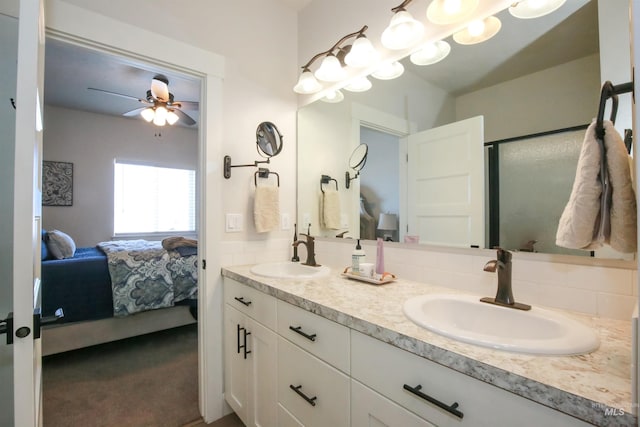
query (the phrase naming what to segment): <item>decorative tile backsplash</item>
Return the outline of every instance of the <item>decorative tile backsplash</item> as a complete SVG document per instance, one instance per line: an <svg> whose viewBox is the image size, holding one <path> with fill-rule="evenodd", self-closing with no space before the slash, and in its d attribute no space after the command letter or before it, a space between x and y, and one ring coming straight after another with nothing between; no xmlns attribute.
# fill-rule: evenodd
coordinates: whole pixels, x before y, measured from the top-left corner
<svg viewBox="0 0 640 427"><path fill-rule="evenodd" d="M516 253L513 259L513 293L516 301L588 314L593 316L625 320L630 318L637 300L637 269L582 265L524 259ZM459 289L481 296L495 296L497 282L497 274L483 271L484 264L493 258L490 251L480 250L478 255L453 251L441 252L423 249L409 249L389 244L385 246L385 270L412 281ZM228 241L222 243L222 265L226 266L290 260L292 254L291 241L284 239L255 241ZM316 259L321 264L340 269L349 266L355 240L318 240L316 242ZM375 262L376 249L375 242L366 241L362 243L369 262ZM298 250L301 261L306 260L306 248L301 245Z"/></svg>

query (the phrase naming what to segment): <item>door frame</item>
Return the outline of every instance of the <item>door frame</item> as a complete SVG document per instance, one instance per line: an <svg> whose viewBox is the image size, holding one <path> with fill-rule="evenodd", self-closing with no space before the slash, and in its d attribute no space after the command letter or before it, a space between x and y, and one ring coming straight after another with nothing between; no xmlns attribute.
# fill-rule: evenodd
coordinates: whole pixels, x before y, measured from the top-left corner
<svg viewBox="0 0 640 427"><path fill-rule="evenodd" d="M46 7L47 36L91 48L101 50L166 68L173 68L201 79L199 141L200 195L199 240L199 265L205 267L199 270L198 328L199 408L205 422L211 422L223 416L225 409L223 393L222 314L222 280L220 275L221 205L217 199L222 192L222 171L218 159L222 158L222 80L224 76L224 58L217 54L107 17L58 0L48 0Z"/></svg>

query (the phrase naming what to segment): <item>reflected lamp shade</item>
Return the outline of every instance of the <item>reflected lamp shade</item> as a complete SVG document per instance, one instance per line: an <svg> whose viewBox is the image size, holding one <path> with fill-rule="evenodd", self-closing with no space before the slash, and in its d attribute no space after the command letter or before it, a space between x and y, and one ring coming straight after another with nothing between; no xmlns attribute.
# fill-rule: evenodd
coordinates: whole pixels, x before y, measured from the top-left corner
<svg viewBox="0 0 640 427"><path fill-rule="evenodd" d="M410 55L411 62L417 65L424 66L434 64L441 61L448 56L451 50L451 46L445 41L440 40L435 42L426 44L419 50Z"/></svg>
<svg viewBox="0 0 640 427"><path fill-rule="evenodd" d="M141 115L145 121L149 122L153 121L155 114L154 109L150 107L145 109L140 112Z"/></svg>
<svg viewBox="0 0 640 427"><path fill-rule="evenodd" d="M392 18L390 24L384 31L381 37L381 41L384 47L394 50L404 49L413 46L422 40L424 33L424 27L422 23L413 18L411 14L405 10L399 10Z"/></svg>
<svg viewBox="0 0 640 427"><path fill-rule="evenodd" d="M371 82L366 76L362 76L352 80L350 84L344 87L344 89L353 92L363 92L369 90L372 86Z"/></svg>
<svg viewBox="0 0 640 427"><path fill-rule="evenodd" d="M482 20L471 21L466 29L465 29L453 34L453 39L458 43L464 45L470 45L480 43L485 41L497 34L500 30L502 25L500 20L493 15Z"/></svg>
<svg viewBox="0 0 640 427"><path fill-rule="evenodd" d="M476 9L479 3L479 0L433 0L428 7L426 15L428 20L435 24L444 25L458 23L470 17Z"/></svg>
<svg viewBox="0 0 640 427"><path fill-rule="evenodd" d="M393 231L397 230L397 218L396 214L384 213L380 213L377 228L382 231Z"/></svg>
<svg viewBox="0 0 640 427"><path fill-rule="evenodd" d="M515 17L523 19L530 19L543 16L553 12L562 6L567 0L520 0L522 1L515 2L509 9L510 14Z"/></svg>
<svg viewBox="0 0 640 427"><path fill-rule="evenodd" d="M155 115L153 119L153 123L157 126L163 126L166 124L167 120L167 116L168 112L166 108L162 106L160 106L155 109Z"/></svg>
<svg viewBox="0 0 640 427"><path fill-rule="evenodd" d="M337 103L341 102L344 98L344 94L339 90L332 90L328 92L327 93L321 100L328 103Z"/></svg>
<svg viewBox="0 0 640 427"><path fill-rule="evenodd" d="M388 62L380 66L372 75L374 77L381 80L390 80L398 77L402 75L404 71L404 66L400 62L396 61L390 63Z"/></svg>

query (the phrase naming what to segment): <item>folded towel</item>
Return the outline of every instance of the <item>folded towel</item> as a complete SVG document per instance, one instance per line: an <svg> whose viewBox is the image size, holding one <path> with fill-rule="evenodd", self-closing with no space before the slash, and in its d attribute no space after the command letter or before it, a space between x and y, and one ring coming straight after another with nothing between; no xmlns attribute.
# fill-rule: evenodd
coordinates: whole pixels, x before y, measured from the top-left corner
<svg viewBox="0 0 640 427"><path fill-rule="evenodd" d="M254 202L254 219L256 230L259 233L272 231L278 229L280 215L279 206L279 188L275 186L264 185L260 185L256 187Z"/></svg>
<svg viewBox="0 0 640 427"><path fill-rule="evenodd" d="M610 121L604 121L605 133L604 144L606 164L601 163L603 155L595 134L595 121L587 129L581 150L570 198L561 216L556 236L556 245L568 248L590 250L600 248L605 243L609 243L612 248L621 252L634 252L636 248L636 201L632 186L628 155L622 139Z"/></svg>
<svg viewBox="0 0 640 427"><path fill-rule="evenodd" d="M196 247L197 249L198 244L197 240L192 239L188 239L184 237L175 236L173 237L169 237L162 240L162 247L167 250L171 250L180 247Z"/></svg>
<svg viewBox="0 0 640 427"><path fill-rule="evenodd" d="M322 220L324 228L329 229L341 229L341 218L340 199L338 191L330 189L326 189L323 194Z"/></svg>

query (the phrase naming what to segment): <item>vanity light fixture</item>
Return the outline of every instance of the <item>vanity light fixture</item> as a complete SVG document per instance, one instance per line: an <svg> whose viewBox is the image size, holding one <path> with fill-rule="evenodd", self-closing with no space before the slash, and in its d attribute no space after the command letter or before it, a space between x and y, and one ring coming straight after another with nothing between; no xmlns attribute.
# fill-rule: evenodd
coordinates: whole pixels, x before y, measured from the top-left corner
<svg viewBox="0 0 640 427"><path fill-rule="evenodd" d="M499 32L501 28L501 21L493 15L482 20L477 20L471 21L465 29L453 34L453 39L458 43L464 45L470 45L483 42L489 39Z"/></svg>
<svg viewBox="0 0 640 427"><path fill-rule="evenodd" d="M441 61L448 56L451 50L450 44L442 40L440 40L435 42L426 44L417 51L411 54L410 57L411 62L417 65L424 66L434 64Z"/></svg>
<svg viewBox="0 0 640 427"><path fill-rule="evenodd" d="M390 10L395 13L388 26L384 31L381 38L382 45L391 50L396 50L408 48L418 43L422 38L424 34L424 25L413 17L405 8L412 0L406 0L401 4Z"/></svg>
<svg viewBox="0 0 640 427"><path fill-rule="evenodd" d="M471 16L476 9L479 3L479 0L433 0L427 9L427 19L433 23L440 25L446 25L461 22Z"/></svg>
<svg viewBox="0 0 640 427"><path fill-rule="evenodd" d="M294 91L301 94L310 94L318 92L324 87L318 80L329 82L336 82L344 79L348 76L344 66L348 65L352 67L364 67L373 64L378 58L378 54L373 46L369 41L364 34L369 27L365 25L358 31L347 35L343 37L329 49L319 53L314 56L302 67L303 71L297 83L294 87ZM310 69L311 65L319 58L324 56L319 68L313 74ZM346 41L353 37L357 37L353 44L341 45Z"/></svg>
<svg viewBox="0 0 640 427"><path fill-rule="evenodd" d="M144 120L148 122L153 122L157 126L163 126L167 123L171 125L175 124L179 119L179 117L173 110L165 108L164 106L159 106L157 107L150 107L143 110L140 113Z"/></svg>
<svg viewBox="0 0 640 427"><path fill-rule="evenodd" d="M372 75L374 77L381 80L389 80L394 79L402 75L404 71L404 67L398 60L393 62L387 62L382 64Z"/></svg>
<svg viewBox="0 0 640 427"><path fill-rule="evenodd" d="M509 11L512 16L523 19L530 19L543 16L553 12L562 6L567 0L522 0L516 2L511 6L509 7Z"/></svg>

